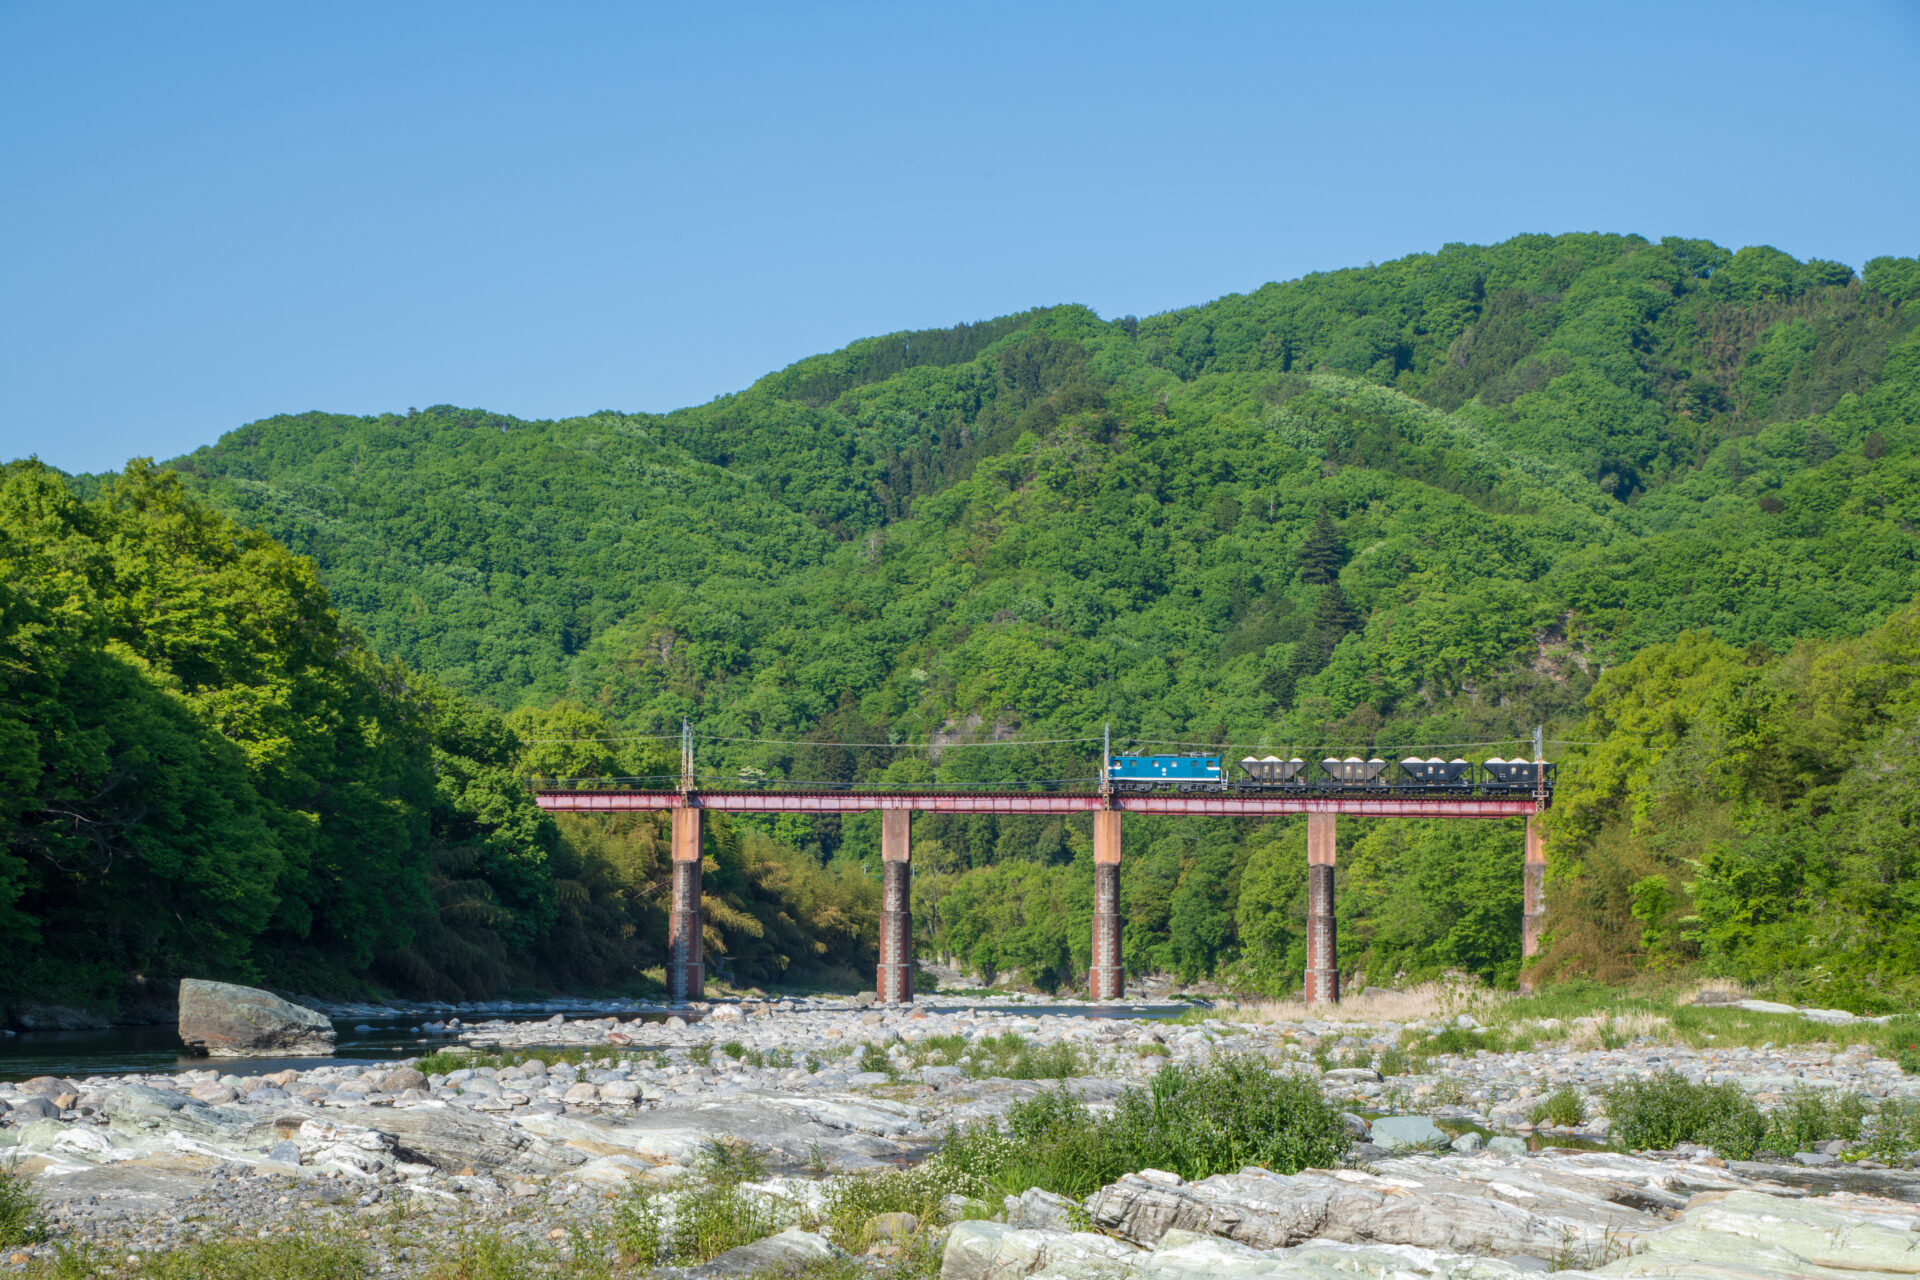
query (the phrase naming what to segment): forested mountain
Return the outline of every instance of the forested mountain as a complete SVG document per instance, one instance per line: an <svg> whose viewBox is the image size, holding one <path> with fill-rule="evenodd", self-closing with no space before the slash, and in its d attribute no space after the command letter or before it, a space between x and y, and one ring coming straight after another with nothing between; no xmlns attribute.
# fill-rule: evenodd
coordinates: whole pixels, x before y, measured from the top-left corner
<svg viewBox="0 0 1920 1280"><path fill-rule="evenodd" d="M640 820L611 833L542 815L523 784L528 769L607 768L608 761L522 741L564 734L580 713L563 706L505 716L373 655L336 617L310 563L192 499L175 476L137 463L88 502L35 462L0 467L0 949L0 1002L163 1003L181 974L269 980L300 989L349 989L365 981L414 991L475 995L512 986L619 987L663 960L667 865L658 822ZM710 939L752 979L861 960L878 898L862 877L837 873L719 822L709 849L717 876L708 878Z"/></svg>
<svg viewBox="0 0 1920 1280"><path fill-rule="evenodd" d="M1549 724L1571 793L1552 833L1559 901L1581 901L1586 922L1646 917L1646 928L1559 928L1552 964L1617 973L1648 963L1735 963L1748 942L1708 925L1692 863L1739 848L1700 827L1666 841L1626 822L1648 796L1705 814L1705 794L1665 787L1658 762L1621 774L1578 743L1617 740L1608 708L1656 655L1718 645L1751 671L1795 671L1808 644L1866 635L1920 592L1914 521L1920 382L1920 260L1877 258L1858 279L1847 266L1689 240L1535 235L1307 278L1140 321L1060 306L951 330L890 335L797 363L738 394L675 413L529 422L445 407L369 419L312 414L258 421L169 466L215 506L313 559L334 603L376 652L433 676L450 704L566 720L583 736L644 735L697 725L703 769L832 781L1089 776L1096 751L1082 740L1038 748L966 746L998 739L1117 739L1284 751L1425 749L1506 754L1537 721ZM1128 822L1128 963L1198 975L1228 970L1271 990L1298 981L1305 874L1296 824ZM1378 976L1455 966L1509 979L1518 967L1519 837L1505 826L1349 822L1342 830L1343 953ZM916 824L918 919L925 945L1048 984L1084 970L1091 881L1086 833L1073 822L922 817ZM807 853L794 867L846 866L872 857L876 834L863 819L769 824L763 838ZM1831 792L1826 781L1712 801L1735 827ZM664 768L637 737L622 760L547 762L554 768ZM1811 881L1766 908L1792 919L1821 908ZM1868 942L1896 927L1884 901L1859 915ZM1911 975L1904 963L1852 982L1892 990Z"/></svg>

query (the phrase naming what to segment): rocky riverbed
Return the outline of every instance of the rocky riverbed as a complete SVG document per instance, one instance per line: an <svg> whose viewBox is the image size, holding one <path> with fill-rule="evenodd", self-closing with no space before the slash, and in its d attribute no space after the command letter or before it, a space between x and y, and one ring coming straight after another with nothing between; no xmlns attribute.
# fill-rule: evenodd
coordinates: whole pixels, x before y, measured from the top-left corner
<svg viewBox="0 0 1920 1280"><path fill-rule="evenodd" d="M665 1203L715 1141L746 1144L767 1172L748 1188L805 1222L825 1176L906 1166L933 1150L948 1127L998 1116L1056 1078L1096 1108L1162 1067L1231 1050L1316 1077L1362 1136L1354 1167L1283 1178L1255 1171L1190 1184L1145 1170L1065 1209L1034 1193L990 1222L956 1226L945 1249L948 1280L1045 1274L1280 1275L1278 1258L1348 1274L1502 1275L1539 1264L1602 1266L1607 1274L1825 1274L1857 1265L1853 1255L1767 1254L1760 1263L1723 1244L1769 1214L1815 1235L1847 1216L1849 1238L1900 1239L1920 1258L1920 1174L1814 1150L1787 1164L1728 1164L1699 1149L1651 1155L1527 1148L1607 1139L1598 1094L1609 1084L1670 1069L1702 1083L1730 1082L1768 1104L1797 1087L1835 1088L1879 1098L1920 1095L1920 1083L1836 1026L1832 1042L1783 1048L1690 1049L1648 1041L1586 1048L1580 1027L1542 1027L1569 1038L1528 1052L1454 1054L1402 1064L1420 1071L1384 1076L1373 1065L1438 1021L1166 1024L1035 1009L881 1009L828 1000L712 1004L660 1022L615 1016L459 1027L481 1065L459 1067L441 1055L398 1067L330 1065L252 1075L238 1062L180 1075L42 1079L0 1086L0 1155L33 1180L57 1242L93 1242L117 1255L172 1249L198 1239L309 1234L365 1241L380 1268L416 1274L477 1224L570 1251L632 1185L661 1187ZM1590 1098L1589 1119L1571 1130L1533 1123L1542 1098L1565 1085ZM1682 1240L1716 1248L1710 1271L1631 1270ZM798 1231L767 1247L782 1257L831 1252L832 1244ZM1431 1252L1362 1260L1358 1246Z"/></svg>

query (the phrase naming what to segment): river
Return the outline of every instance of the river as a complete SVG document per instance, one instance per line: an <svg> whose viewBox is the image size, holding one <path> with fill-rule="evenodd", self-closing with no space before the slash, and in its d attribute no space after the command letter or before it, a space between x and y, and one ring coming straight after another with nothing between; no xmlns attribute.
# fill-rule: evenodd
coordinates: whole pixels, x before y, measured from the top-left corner
<svg viewBox="0 0 1920 1280"><path fill-rule="evenodd" d="M0 1037L0 1080L22 1080L42 1076L82 1078L93 1075L176 1072L222 1066L242 1075L260 1075L288 1068L307 1069L325 1063L364 1065L423 1055L441 1047L459 1047L457 1037L421 1032L422 1023L444 1015L417 1015L412 1017L336 1019L336 1054L326 1058L312 1057L213 1059L187 1053L173 1025L76 1030L28 1031ZM1186 1012L1192 1005L1021 1005L923 1002L930 1012L947 1012L976 1007L1017 1014L1164 1019ZM606 1009L572 1009L560 1006L506 1016L502 1020L514 1023L542 1022L558 1011L572 1017L605 1017ZM665 1010L622 1013L623 1020L663 1021L669 1014Z"/></svg>

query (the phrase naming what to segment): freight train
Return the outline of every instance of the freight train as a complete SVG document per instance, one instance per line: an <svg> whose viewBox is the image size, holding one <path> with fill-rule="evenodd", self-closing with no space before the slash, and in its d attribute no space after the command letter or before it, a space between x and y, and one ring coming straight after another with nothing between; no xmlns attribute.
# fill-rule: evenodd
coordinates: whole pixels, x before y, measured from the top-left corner
<svg viewBox="0 0 1920 1280"><path fill-rule="evenodd" d="M1243 779L1227 775L1222 756L1199 754L1151 755L1117 754L1109 756L1107 776L1114 791L1148 791L1168 787L1184 792L1378 793L1421 796L1551 796L1555 767L1552 763L1494 757L1477 764L1461 759L1407 757L1395 763L1381 758L1329 757L1312 763L1301 758L1247 757L1238 762Z"/></svg>

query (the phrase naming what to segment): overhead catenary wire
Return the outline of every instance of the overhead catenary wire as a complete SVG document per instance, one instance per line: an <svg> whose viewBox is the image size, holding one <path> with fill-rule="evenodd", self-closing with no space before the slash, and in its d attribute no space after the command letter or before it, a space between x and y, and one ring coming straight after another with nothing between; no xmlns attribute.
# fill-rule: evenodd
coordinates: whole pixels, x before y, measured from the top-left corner
<svg viewBox="0 0 1920 1280"><path fill-rule="evenodd" d="M853 749L936 750L1064 745L1101 742L1098 736L1048 739L1022 739L939 742L846 742L833 739L804 740L719 735L695 733L695 740L753 745L786 746L834 746ZM526 745L543 745L680 740L680 733L577 736L521 739ZM1258 743L1238 742L1221 743L1137 738L1126 738L1125 745L1158 746L1207 751L1243 745L1249 749L1269 744L1271 738ZM1396 744L1395 750L1434 750L1524 744L1532 740L1526 734L1501 739L1458 742ZM1598 740L1578 740L1549 737L1544 740L1561 745L1582 746L1602 745Z"/></svg>

